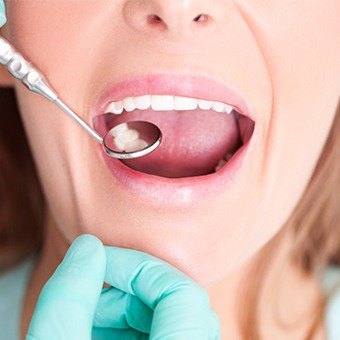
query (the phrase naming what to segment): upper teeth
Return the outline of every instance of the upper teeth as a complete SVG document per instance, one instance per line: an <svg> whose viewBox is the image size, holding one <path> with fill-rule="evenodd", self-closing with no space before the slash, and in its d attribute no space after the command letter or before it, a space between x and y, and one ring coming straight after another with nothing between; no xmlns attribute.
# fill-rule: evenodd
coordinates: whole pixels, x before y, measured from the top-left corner
<svg viewBox="0 0 340 340"><path fill-rule="evenodd" d="M121 114L125 110L130 112L136 109L144 110L151 107L155 111L166 111L175 110L179 111L184 110L196 110L198 107L203 110L208 110L212 109L218 112L225 112L230 114L234 108L234 107L228 104L216 101L210 101L202 99L165 95L143 95L141 96L124 98L123 100L109 103L105 111L107 113Z"/></svg>

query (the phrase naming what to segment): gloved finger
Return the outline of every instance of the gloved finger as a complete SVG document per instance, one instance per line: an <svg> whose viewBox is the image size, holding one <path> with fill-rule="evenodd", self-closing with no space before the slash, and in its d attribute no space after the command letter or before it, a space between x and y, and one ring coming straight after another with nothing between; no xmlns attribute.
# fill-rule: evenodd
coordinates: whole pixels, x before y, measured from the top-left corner
<svg viewBox="0 0 340 340"><path fill-rule="evenodd" d="M121 329L128 329L132 328L145 333L149 333L150 331L153 314L153 310L149 307L137 297L113 287L109 287L104 289L101 294L98 303L93 323L94 327L114 328Z"/></svg>
<svg viewBox="0 0 340 340"><path fill-rule="evenodd" d="M210 329L211 324L210 317L210 301L207 292L196 282L188 277L173 266L149 254L131 249L105 246L107 262L105 281L111 285L130 294L135 295L151 308L154 309L154 313L150 333L150 339L209 339L214 331Z"/></svg>
<svg viewBox="0 0 340 340"><path fill-rule="evenodd" d="M5 24L7 20L6 18L5 5L3 0L0 0L0 27L1 27Z"/></svg>
<svg viewBox="0 0 340 340"><path fill-rule="evenodd" d="M96 307L101 291L105 273L106 259L103 245L99 239L87 233L76 238L67 252L63 260L54 273L44 286L39 297L29 328L28 334L26 339L47 339L51 340L56 339L91 339L91 333L94 315Z"/></svg>
<svg viewBox="0 0 340 340"><path fill-rule="evenodd" d="M149 334L139 332L139 331L129 328L131 329L125 329L103 328L96 328L94 327L92 331L92 340L132 340L136 339L141 340L145 340L149 339Z"/></svg>

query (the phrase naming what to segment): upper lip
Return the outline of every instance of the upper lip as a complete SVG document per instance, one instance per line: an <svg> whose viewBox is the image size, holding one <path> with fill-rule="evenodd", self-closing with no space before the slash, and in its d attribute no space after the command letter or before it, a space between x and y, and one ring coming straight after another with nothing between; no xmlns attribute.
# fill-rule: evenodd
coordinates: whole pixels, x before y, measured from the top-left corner
<svg viewBox="0 0 340 340"><path fill-rule="evenodd" d="M91 120L97 115L104 113L108 104L113 101L118 101L128 97L134 97L148 94L163 95L170 95L205 99L207 100L223 102L233 106L237 112L255 121L254 112L250 109L248 104L238 92L224 81L212 79L203 75L198 75L155 73L149 73L147 74L129 74L122 78L114 84L106 88L99 98L90 115Z"/></svg>

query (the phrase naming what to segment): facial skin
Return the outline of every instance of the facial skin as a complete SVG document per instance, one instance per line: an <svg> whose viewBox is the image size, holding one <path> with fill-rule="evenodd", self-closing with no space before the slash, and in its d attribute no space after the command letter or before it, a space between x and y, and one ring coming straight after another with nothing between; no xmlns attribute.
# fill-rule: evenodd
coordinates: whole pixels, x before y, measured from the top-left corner
<svg viewBox="0 0 340 340"><path fill-rule="evenodd" d="M43 98L29 92L17 81L15 86L23 119L52 217L58 229L69 243L79 234L87 232L97 235L105 244L135 248L150 253L171 263L205 286L209 286L239 266L277 233L289 216L303 192L320 154L333 120L340 89L340 47L338 38L340 3L336 1L296 1L292 2L251 0L243 1L159 1L108 0L94 1L32 1L6 1L7 23L4 35L24 55L43 71L63 99L89 123L88 112L107 84L133 72L162 71L211 75L232 85L243 97L255 113L256 121L252 144L245 162L235 179L220 196L207 199L203 204L191 201L189 191L187 197L178 197L179 205L175 207L149 202L122 189L109 172L96 149L96 143L70 119L55 106ZM156 14L165 21L163 29L143 23L148 14ZM211 19L204 27L192 20L200 13L208 14Z"/></svg>

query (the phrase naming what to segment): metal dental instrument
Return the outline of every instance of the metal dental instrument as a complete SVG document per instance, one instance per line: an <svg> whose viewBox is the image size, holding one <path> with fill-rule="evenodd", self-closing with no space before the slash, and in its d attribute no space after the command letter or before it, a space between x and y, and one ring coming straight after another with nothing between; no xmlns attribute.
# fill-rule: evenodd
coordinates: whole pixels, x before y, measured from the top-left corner
<svg viewBox="0 0 340 340"><path fill-rule="evenodd" d="M38 93L57 105L73 119L92 137L101 144L106 153L112 157L120 159L129 159L143 156L153 151L160 145L162 138L162 134L159 128L155 125L149 122L143 121L133 121L120 124L114 127L103 136L99 134L94 130L62 101L54 90L49 84L43 74L36 69L31 63L24 59L22 55L16 51L12 45L4 38L0 37L0 63L4 65L13 76L18 79L31 91ZM129 131L131 136L131 130L134 137L130 140L123 135Z"/></svg>

